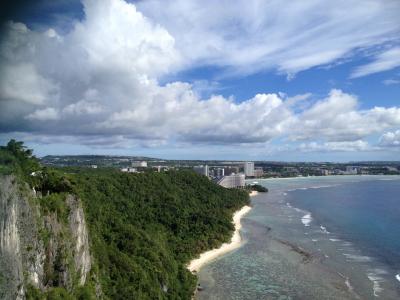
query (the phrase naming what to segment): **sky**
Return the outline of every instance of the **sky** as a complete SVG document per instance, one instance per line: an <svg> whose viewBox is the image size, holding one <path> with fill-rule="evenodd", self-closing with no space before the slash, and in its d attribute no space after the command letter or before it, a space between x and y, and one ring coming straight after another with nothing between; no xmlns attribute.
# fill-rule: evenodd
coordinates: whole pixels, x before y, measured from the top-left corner
<svg viewBox="0 0 400 300"><path fill-rule="evenodd" d="M11 138L22 140L39 155L86 154L140 155L171 159L272 160L283 161L333 161L400 160L400 4L398 0L277 1L245 0L232 1L156 0L131 1L117 0L48 1L40 0L29 4L19 2L4 13L0 39L0 143L4 144Z"/></svg>

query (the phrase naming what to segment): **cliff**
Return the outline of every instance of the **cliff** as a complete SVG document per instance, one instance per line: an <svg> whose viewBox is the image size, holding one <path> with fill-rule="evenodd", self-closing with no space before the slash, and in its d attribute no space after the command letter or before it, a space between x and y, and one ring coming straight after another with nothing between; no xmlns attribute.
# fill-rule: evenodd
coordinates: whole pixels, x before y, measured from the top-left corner
<svg viewBox="0 0 400 300"><path fill-rule="evenodd" d="M76 286L85 284L91 268L91 259L89 248L88 232L81 203L77 197L69 194L62 194L60 203L65 205L65 216L60 215L60 211L56 209L50 209L44 205L43 198L48 205L48 196L44 197L30 188L13 175L1 175L0 180L0 268L1 272L0 289L0 299L23 299L33 293L45 292L54 287L60 287L71 293Z"/></svg>

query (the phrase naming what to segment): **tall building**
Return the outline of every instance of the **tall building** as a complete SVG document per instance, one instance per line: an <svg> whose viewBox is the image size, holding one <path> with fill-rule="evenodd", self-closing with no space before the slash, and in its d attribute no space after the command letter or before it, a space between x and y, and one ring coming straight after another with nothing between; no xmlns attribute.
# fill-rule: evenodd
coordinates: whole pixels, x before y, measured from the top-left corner
<svg viewBox="0 0 400 300"><path fill-rule="evenodd" d="M224 167L224 175L230 175L239 173L240 169L238 166L230 166L228 167Z"/></svg>
<svg viewBox="0 0 400 300"><path fill-rule="evenodd" d="M355 175L358 173L357 167L351 166L346 166L346 174Z"/></svg>
<svg viewBox="0 0 400 300"><path fill-rule="evenodd" d="M244 172L246 177L253 177L255 176L254 171L254 162L245 162L244 165Z"/></svg>
<svg viewBox="0 0 400 300"><path fill-rule="evenodd" d="M220 179L217 183L222 186L226 188L241 188L245 186L245 175L243 174L232 174L234 175L225 176Z"/></svg>
<svg viewBox="0 0 400 300"><path fill-rule="evenodd" d="M208 165L203 166L203 165L199 166L194 166L193 170L197 173L208 177L209 175L209 170Z"/></svg>
<svg viewBox="0 0 400 300"><path fill-rule="evenodd" d="M225 175L225 171L224 168L216 168L214 172L215 176L219 178L223 177Z"/></svg>

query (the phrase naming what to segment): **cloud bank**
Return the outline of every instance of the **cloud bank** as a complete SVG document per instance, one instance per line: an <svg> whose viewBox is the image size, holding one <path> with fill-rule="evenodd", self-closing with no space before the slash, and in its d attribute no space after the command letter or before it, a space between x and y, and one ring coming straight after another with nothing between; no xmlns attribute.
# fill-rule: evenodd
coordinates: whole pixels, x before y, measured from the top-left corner
<svg viewBox="0 0 400 300"><path fill-rule="evenodd" d="M231 145L246 144L265 144L277 138L289 143L302 141L303 145L298 148L303 151L329 149L336 151L351 149L362 151L368 149L368 144L363 140L373 134L380 134L400 127L400 107L361 109L357 96L333 89L326 97L316 101L309 95L259 94L240 103L233 98L218 95L202 98L191 84L184 82L159 83L160 79L180 70L199 64L221 65L231 72L252 73L262 69L275 68L280 72L291 74L316 66L333 62L359 48L371 47L390 41L399 27L392 13L399 3L392 1L382 2L366 1L362 7L354 6L350 14L348 1L342 1L326 10L318 0L300 4L290 3L283 11L276 1L253 1L231 5L223 1L213 5L214 11L206 10L207 3L201 6L191 1L164 2L152 1L138 2L138 7L120 0L84 0L85 19L75 22L68 33L61 34L52 28L42 31L31 30L21 23L8 22L0 48L0 131L5 134L25 133L47 143L65 141L93 146L106 145L122 145L128 141L139 141L147 146L153 146L178 143ZM355 71L356 77L389 68L389 63L362 66ZM385 20L375 22L362 18L367 10L373 18L385 15ZM391 57L396 48L377 56L377 61ZM310 16L310 18L294 18L299 15ZM381 145L389 138L382 137Z"/></svg>

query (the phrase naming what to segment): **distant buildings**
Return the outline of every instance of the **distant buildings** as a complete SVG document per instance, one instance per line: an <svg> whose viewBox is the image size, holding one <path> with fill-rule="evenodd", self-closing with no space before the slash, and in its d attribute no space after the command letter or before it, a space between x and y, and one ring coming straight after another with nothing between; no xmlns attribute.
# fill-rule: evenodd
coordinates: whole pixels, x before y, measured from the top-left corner
<svg viewBox="0 0 400 300"><path fill-rule="evenodd" d="M254 170L255 172L254 166L254 162L245 162L244 165L244 173L246 177L254 177L255 175Z"/></svg>
<svg viewBox="0 0 400 300"><path fill-rule="evenodd" d="M121 171L124 172L132 173L136 173L138 172L136 168L128 167L126 168L121 168Z"/></svg>
<svg viewBox="0 0 400 300"><path fill-rule="evenodd" d="M193 170L197 173L208 177L209 175L209 169L208 165L204 165L199 166L194 166Z"/></svg>
<svg viewBox="0 0 400 300"><path fill-rule="evenodd" d="M132 161L130 167L124 167L120 169L122 172L135 173L141 173L138 171L138 167L140 171L144 171L140 169L143 168L147 168L147 161Z"/></svg>
<svg viewBox="0 0 400 300"><path fill-rule="evenodd" d="M225 169L223 167L215 166L209 166L208 175L213 179L220 178L224 176L225 176Z"/></svg>
<svg viewBox="0 0 400 300"><path fill-rule="evenodd" d="M216 168L215 170L214 168L214 173L215 177L216 177L220 178L225 176L225 172L224 168Z"/></svg>
<svg viewBox="0 0 400 300"><path fill-rule="evenodd" d="M264 175L264 171L262 167L255 167L254 172L254 177L258 178L263 176Z"/></svg>
<svg viewBox="0 0 400 300"><path fill-rule="evenodd" d="M383 168L386 168L387 171L392 172L398 172L398 169L394 167L387 166Z"/></svg>
<svg viewBox="0 0 400 300"><path fill-rule="evenodd" d="M345 174L350 175L356 175L358 172L357 168L353 166L346 166L346 170Z"/></svg>
<svg viewBox="0 0 400 300"><path fill-rule="evenodd" d="M136 168L138 167L147 168L148 164L147 166L147 161L133 161L131 164L132 167L136 167Z"/></svg>
<svg viewBox="0 0 400 300"><path fill-rule="evenodd" d="M331 171L327 169L319 169L321 173L321 175L326 176L331 175Z"/></svg>
<svg viewBox="0 0 400 300"><path fill-rule="evenodd" d="M224 174L225 176L234 174L238 174L240 170L241 169L237 166L224 166Z"/></svg>
<svg viewBox="0 0 400 300"><path fill-rule="evenodd" d="M245 187L245 175L243 174L233 174L231 175L222 177L221 179L217 181L218 184L226 188L241 188Z"/></svg>
<svg viewBox="0 0 400 300"><path fill-rule="evenodd" d="M168 171L169 170L169 166L163 166L160 165L156 166L151 167L154 169L158 172L164 171Z"/></svg>

